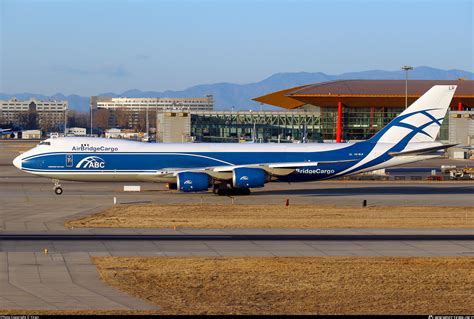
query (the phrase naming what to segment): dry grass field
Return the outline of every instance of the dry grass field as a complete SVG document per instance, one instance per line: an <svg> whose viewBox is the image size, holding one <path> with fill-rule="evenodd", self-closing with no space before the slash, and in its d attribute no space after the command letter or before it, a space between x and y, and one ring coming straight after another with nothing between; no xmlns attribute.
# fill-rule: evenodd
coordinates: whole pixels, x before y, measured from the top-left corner
<svg viewBox="0 0 474 319"><path fill-rule="evenodd" d="M474 207L369 207L365 208L297 205L286 206L282 205L153 205L117 205L98 213L65 223L66 227L163 228L183 227L188 228L301 228L309 229L324 228L474 228Z"/></svg>
<svg viewBox="0 0 474 319"><path fill-rule="evenodd" d="M182 258L144 257L94 257L95 261L103 281L121 290L149 301L161 307L162 314L456 314L474 313L474 258L470 257L349 257L255 257L233 258L186 257Z"/></svg>
<svg viewBox="0 0 474 319"><path fill-rule="evenodd" d="M35 310L13 309L0 309L0 316L10 316L14 315L23 316L36 316L45 315L49 316L54 315L65 315L63 316L76 315L80 316L89 315L148 315L159 314L159 312L153 311L127 310Z"/></svg>

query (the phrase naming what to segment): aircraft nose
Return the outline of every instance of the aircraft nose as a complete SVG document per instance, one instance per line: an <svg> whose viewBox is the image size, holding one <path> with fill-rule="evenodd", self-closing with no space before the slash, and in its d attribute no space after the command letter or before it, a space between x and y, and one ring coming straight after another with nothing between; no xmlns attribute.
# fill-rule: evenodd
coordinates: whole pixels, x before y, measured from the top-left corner
<svg viewBox="0 0 474 319"><path fill-rule="evenodd" d="M21 170L22 168L22 155L20 155L16 157L13 161L13 165L17 168Z"/></svg>

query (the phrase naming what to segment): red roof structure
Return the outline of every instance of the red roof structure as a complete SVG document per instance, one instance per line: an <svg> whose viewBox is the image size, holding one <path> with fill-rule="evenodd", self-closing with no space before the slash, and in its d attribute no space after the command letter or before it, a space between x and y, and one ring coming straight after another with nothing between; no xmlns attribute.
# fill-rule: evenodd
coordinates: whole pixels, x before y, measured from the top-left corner
<svg viewBox="0 0 474 319"><path fill-rule="evenodd" d="M323 107L336 107L339 101L346 106L355 107L403 107L405 104L405 80L342 80L338 81L311 84L292 88L279 91L255 98L254 101L290 109L294 109L307 104ZM474 81L470 80L408 80L408 104L412 103L427 91L434 85L458 85L452 102L450 107L457 109L460 103L466 108L474 108Z"/></svg>

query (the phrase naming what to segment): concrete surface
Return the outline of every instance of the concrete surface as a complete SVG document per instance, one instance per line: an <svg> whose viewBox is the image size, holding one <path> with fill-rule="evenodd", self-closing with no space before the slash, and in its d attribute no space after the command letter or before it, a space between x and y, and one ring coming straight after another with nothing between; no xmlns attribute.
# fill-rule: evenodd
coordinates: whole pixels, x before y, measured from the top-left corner
<svg viewBox="0 0 474 319"><path fill-rule="evenodd" d="M256 241L246 240L233 241L229 240L197 240L189 241L173 240L121 241L117 240L109 241L105 240L63 241L59 240L51 241L26 241L2 241L0 251L7 252L20 252L24 253L35 252L43 252L46 247L50 253L66 254L71 253L85 253L115 256L137 255L146 256L277 256L329 256L333 255L342 256L474 256L474 241L470 240L442 241L410 241L373 240L355 241L327 240L321 241L299 240L260 240Z"/></svg>
<svg viewBox="0 0 474 319"><path fill-rule="evenodd" d="M86 252L55 253L43 254L36 248L28 251L0 252L0 309L46 309L50 310L59 309L131 309L149 310L157 309L155 306L121 292L101 282L95 266L91 262L90 254Z"/></svg>

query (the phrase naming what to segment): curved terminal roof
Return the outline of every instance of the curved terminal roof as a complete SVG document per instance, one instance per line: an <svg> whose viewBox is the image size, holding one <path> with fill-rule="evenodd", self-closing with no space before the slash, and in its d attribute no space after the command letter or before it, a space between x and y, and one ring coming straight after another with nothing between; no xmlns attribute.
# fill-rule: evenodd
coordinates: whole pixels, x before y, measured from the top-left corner
<svg viewBox="0 0 474 319"><path fill-rule="evenodd" d="M401 107L405 105L405 80L341 80L339 81L325 82L301 86L275 92L255 98L254 101L290 109L294 109L307 104L324 107L336 107L339 100L346 105L356 107ZM474 108L474 81L470 80L408 80L408 103L410 104L435 85L457 85L457 89L450 107L456 106L460 102L466 107Z"/></svg>

